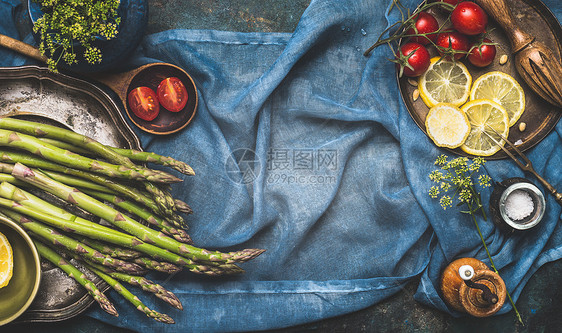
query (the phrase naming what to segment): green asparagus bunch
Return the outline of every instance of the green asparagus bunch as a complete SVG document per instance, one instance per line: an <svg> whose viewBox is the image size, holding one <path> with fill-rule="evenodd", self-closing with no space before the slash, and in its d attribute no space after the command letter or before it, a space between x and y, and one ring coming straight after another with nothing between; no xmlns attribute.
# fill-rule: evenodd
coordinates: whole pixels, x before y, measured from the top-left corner
<svg viewBox="0 0 562 333"><path fill-rule="evenodd" d="M33 238L42 257L60 268L85 288L106 312L116 316L117 312L109 300L87 276L97 276L149 317L164 323L174 323L173 319L166 315L150 309L122 284L123 282L161 299L178 309L182 309L181 302L174 294L144 277L147 272L152 271L174 274L184 269L194 273L212 276L243 273L239 265L258 256L265 251L261 249L247 249L231 252L212 251L194 246L189 234L182 214L191 214L189 205L170 196L169 184L182 180L169 173L148 168L145 164L152 163L169 167L191 177L196 173L186 163L154 153L110 147L72 131L39 123L10 118L0 118L0 213L19 223Z"/></svg>

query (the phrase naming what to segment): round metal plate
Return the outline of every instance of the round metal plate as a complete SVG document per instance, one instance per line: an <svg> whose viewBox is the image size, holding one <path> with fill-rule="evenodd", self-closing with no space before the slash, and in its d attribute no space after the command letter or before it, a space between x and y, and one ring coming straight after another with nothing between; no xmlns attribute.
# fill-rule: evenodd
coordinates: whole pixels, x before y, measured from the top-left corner
<svg viewBox="0 0 562 333"><path fill-rule="evenodd" d="M123 148L141 149L140 142L121 114L118 106L104 91L85 81L61 74L53 73L44 68L33 66L0 68L0 116L17 116L32 120L40 120L51 124L63 126L93 138L105 144ZM90 306L94 301L83 287L60 270L49 263L42 261L42 273L41 284L36 298L27 311L18 318L15 322L51 322L65 320L80 314ZM89 276L103 291L110 287L96 276Z"/></svg>
<svg viewBox="0 0 562 333"><path fill-rule="evenodd" d="M530 89L519 75L516 70L511 53L509 41L503 31L491 18L487 29L489 38L497 44L497 54L493 64L484 68L479 68L471 65L468 61L464 61L474 81L480 76L489 71L502 71L514 77L522 85L526 99L526 110L516 124L510 128L508 139L515 144L520 143L518 147L521 151L525 151L536 145L551 132L562 115L562 110L548 103ZM556 18L540 0L507 0L516 21L523 30L534 36L553 50L555 55L559 58L562 52L562 28ZM422 131L427 135L425 127L425 119L429 109L420 98L414 101L412 96L416 87L410 84L405 76L398 78L398 72L397 77L402 98L412 118ZM446 18L447 13L438 9L431 12L441 21ZM502 159L508 157L502 150L485 159ZM509 61L503 65L499 65L499 58L504 54L509 55ZM463 156L471 156L458 148L453 150L447 149L453 153ZM526 129L522 132L518 128L521 122L526 123ZM432 56L437 55L435 49L431 48Z"/></svg>

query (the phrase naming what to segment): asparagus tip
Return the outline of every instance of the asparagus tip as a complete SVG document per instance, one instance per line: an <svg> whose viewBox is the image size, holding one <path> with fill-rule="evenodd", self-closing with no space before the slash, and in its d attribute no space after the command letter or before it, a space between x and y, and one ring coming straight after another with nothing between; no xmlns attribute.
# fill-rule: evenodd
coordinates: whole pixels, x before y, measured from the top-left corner
<svg viewBox="0 0 562 333"><path fill-rule="evenodd" d="M155 296L161 299L172 306L180 310L183 310L183 306L180 300L178 299L176 295L169 291L165 290L163 291L155 294Z"/></svg>
<svg viewBox="0 0 562 333"><path fill-rule="evenodd" d="M175 322L171 317L167 315L153 310L148 310L147 308L146 315L156 320L157 321L168 324L175 324Z"/></svg>
<svg viewBox="0 0 562 333"><path fill-rule="evenodd" d="M116 317L120 316L119 315L117 311L111 302L107 299L103 300L98 300L98 304L99 303L101 308L107 313Z"/></svg>

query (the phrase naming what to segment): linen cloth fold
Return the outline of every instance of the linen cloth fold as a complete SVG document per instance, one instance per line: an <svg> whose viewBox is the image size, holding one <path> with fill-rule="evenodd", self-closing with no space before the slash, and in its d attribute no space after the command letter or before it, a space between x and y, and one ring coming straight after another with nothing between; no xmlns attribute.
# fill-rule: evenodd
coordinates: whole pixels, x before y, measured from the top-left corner
<svg viewBox="0 0 562 333"><path fill-rule="evenodd" d="M138 331L192 332L264 330L291 326L357 311L391 296L415 278L420 284L414 299L456 316L462 315L449 309L439 296L438 278L446 265L457 257L473 256L489 264L473 222L454 208L445 211L427 194L432 184L427 175L436 168L433 161L444 151L434 146L414 123L401 100L388 47L377 48L369 58L362 55L384 29L399 19L395 13L388 14L389 0L320 0L311 2L293 33L244 33L204 30L172 30L146 36L130 64L160 61L174 63L192 74L200 95L196 119L182 132L161 138L136 130L144 148L188 162L197 173L173 188L173 195L189 204L195 213L187 218L195 246L222 250L258 247L268 251L242 267L247 271L241 276L210 279L183 272L170 278L154 275L150 277L178 295L185 308L180 312L139 291L139 297L151 308L168 314L176 320L176 325L164 325L151 320L117 296L112 298L121 316L115 319L92 306L88 315L108 323ZM547 213L539 226L521 235L505 236L488 221L479 220L480 227L508 290L516 300L527 281L542 264L562 257L561 208L547 195ZM539 172L557 188L562 188L562 126L559 122L555 130L527 154ZM487 162L486 171L496 181L525 175L509 160ZM1 1L3 16L12 17L17 1ZM562 7L556 0L545 1L558 18L562 17ZM18 38L9 19L0 23L2 31ZM1 66L20 65L13 54L0 59ZM481 191L486 208L491 190ZM402 0L412 10L418 1ZM512 309L507 303L499 313Z"/></svg>

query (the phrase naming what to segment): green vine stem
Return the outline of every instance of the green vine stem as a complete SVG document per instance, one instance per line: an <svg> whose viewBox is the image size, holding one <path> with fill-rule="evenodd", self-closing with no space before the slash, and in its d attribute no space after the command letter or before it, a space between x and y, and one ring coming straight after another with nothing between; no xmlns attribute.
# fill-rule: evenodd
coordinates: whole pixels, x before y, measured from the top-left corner
<svg viewBox="0 0 562 333"><path fill-rule="evenodd" d="M476 219L474 214L469 214L472 218L477 230L482 242L487 255L490 262L490 264L495 273L499 275L499 273L495 265L487 246L484 238L479 227L479 225ZM517 318L520 323L524 326L524 323L520 314L509 292L506 287L506 293L509 300L515 312ZM468 204L470 210L471 208L470 203L469 205ZM483 220L486 220L485 216Z"/></svg>
<svg viewBox="0 0 562 333"><path fill-rule="evenodd" d="M410 14L408 10L401 4L400 0L394 0L388 11L390 13L395 6L401 12L401 20L394 23L384 30L379 36L377 42L370 47L364 52L364 56L368 56L374 49L383 44L388 44L396 55L396 53L391 45L392 42L398 42L400 39L419 36L427 37L427 36L441 33L450 20L449 17L442 23L437 31L429 33L421 33L407 34L408 29L414 26L414 21L417 14L430 8L436 6L438 6L450 11L455 8L454 6L445 2L436 1L428 3L424 1L417 10ZM397 30L386 38L382 37L394 28ZM448 50L437 45L433 42L431 42L434 46L443 51ZM407 14L404 14L404 10L406 10Z"/></svg>

